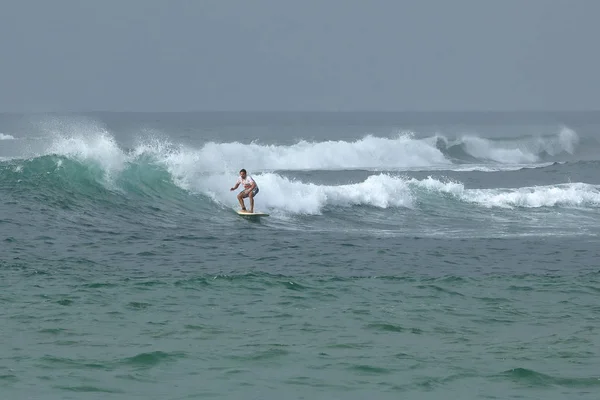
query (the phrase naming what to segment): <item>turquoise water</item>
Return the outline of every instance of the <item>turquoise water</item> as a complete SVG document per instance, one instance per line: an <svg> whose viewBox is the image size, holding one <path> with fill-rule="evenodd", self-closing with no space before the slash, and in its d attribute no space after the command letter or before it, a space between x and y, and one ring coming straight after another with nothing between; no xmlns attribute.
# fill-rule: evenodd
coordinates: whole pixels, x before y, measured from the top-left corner
<svg viewBox="0 0 600 400"><path fill-rule="evenodd" d="M267 399L459 398L464 399L596 399L600 389L600 305L599 227L600 195L595 124L572 115L564 122L482 121L480 116L463 115L467 129L430 114L431 125L376 115L357 116L339 115L281 120L274 116L96 114L92 116L3 116L0 121L0 300L1 304L0 389L3 398L60 399L198 398ZM235 214L236 196L229 191L241 166L247 168L260 185L256 208L270 213L268 217L250 221Z"/></svg>

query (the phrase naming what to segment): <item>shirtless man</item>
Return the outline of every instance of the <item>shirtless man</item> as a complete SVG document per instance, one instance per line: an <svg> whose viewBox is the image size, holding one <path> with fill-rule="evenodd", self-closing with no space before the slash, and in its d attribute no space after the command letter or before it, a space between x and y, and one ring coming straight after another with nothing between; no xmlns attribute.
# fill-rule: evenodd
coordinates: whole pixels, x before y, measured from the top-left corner
<svg viewBox="0 0 600 400"><path fill-rule="evenodd" d="M260 191L256 183L252 177L248 175L245 169L240 169L240 176L237 181L234 187L231 188L230 191L237 189L240 184L244 187L244 190L240 192L237 196L237 198L243 211L247 211L246 210L244 202L244 198L249 197L250 201L250 213L254 213L254 196Z"/></svg>

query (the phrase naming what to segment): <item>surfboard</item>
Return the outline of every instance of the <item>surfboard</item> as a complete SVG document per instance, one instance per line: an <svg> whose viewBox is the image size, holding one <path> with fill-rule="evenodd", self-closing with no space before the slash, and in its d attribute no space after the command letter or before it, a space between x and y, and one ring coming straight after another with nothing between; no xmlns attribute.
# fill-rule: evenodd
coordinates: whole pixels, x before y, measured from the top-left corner
<svg viewBox="0 0 600 400"><path fill-rule="evenodd" d="M236 209L237 214L242 216L253 217L269 216L269 214L255 211L254 213L250 213L249 211L237 210Z"/></svg>

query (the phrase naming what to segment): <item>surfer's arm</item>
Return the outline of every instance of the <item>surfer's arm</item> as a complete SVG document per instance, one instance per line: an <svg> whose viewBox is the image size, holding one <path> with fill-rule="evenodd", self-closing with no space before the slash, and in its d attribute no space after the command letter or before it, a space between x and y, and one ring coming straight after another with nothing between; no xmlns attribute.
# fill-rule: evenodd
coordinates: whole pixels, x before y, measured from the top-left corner
<svg viewBox="0 0 600 400"><path fill-rule="evenodd" d="M234 187L233 187L229 190L232 191L236 189L237 189L240 184L241 183L237 182Z"/></svg>

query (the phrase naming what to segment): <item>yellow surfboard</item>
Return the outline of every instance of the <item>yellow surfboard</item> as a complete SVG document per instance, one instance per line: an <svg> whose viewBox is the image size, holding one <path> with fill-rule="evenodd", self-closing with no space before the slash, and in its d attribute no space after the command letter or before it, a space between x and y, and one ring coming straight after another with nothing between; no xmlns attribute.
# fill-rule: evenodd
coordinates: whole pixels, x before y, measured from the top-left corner
<svg viewBox="0 0 600 400"><path fill-rule="evenodd" d="M256 212L250 213L249 211L237 210L236 209L237 214L241 216L252 217L258 217L265 216L269 216L269 214L255 211Z"/></svg>

